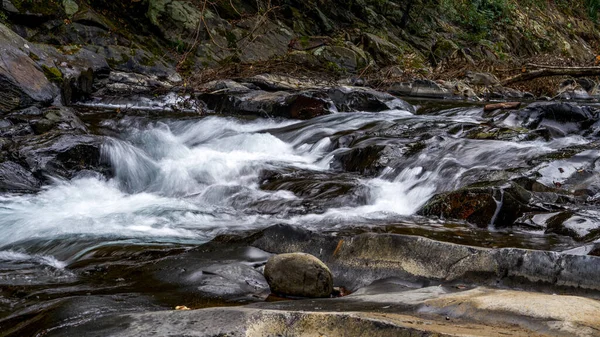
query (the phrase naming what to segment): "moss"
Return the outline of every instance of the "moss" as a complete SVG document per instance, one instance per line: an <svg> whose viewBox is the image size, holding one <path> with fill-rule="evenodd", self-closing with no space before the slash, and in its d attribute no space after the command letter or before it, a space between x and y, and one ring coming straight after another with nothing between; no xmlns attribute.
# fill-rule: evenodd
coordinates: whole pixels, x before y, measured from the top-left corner
<svg viewBox="0 0 600 337"><path fill-rule="evenodd" d="M21 12L37 13L48 16L61 16L60 14L64 14L64 8L62 5L62 1L56 0L12 0L13 5Z"/></svg>
<svg viewBox="0 0 600 337"><path fill-rule="evenodd" d="M52 82L58 83L62 83L63 79L63 76L61 72L58 68L54 67L49 67L45 65L42 65L42 69L47 79Z"/></svg>
<svg viewBox="0 0 600 337"><path fill-rule="evenodd" d="M71 55L75 54L81 50L82 46L80 45L63 45L59 47L59 49L63 54L67 55Z"/></svg>
<svg viewBox="0 0 600 337"><path fill-rule="evenodd" d="M228 44L228 48L235 49L237 48L237 38L235 34L230 30L229 30L225 32L225 36Z"/></svg>
<svg viewBox="0 0 600 337"><path fill-rule="evenodd" d="M29 56L32 60L37 62L38 61L40 60L39 56L32 52L29 52Z"/></svg>
<svg viewBox="0 0 600 337"><path fill-rule="evenodd" d="M328 62L325 65L326 70L332 73L337 74L342 74L345 72L339 65L334 62L330 62L332 61Z"/></svg>
<svg viewBox="0 0 600 337"><path fill-rule="evenodd" d="M154 57L147 57L143 56L139 61L139 64L150 67L156 66L157 62L157 59Z"/></svg>

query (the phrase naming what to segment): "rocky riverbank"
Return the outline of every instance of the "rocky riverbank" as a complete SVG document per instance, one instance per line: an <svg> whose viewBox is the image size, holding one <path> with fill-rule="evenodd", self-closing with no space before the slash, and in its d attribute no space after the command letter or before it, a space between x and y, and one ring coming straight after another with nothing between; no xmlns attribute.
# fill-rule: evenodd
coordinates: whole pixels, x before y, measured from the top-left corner
<svg viewBox="0 0 600 337"><path fill-rule="evenodd" d="M570 78L503 85L505 77L529 71L532 63L591 65L597 59L593 49L600 41L596 24L577 4L568 10L557 2L544 8L503 1L483 2L472 12L474 2L416 1L413 8L393 1L304 2L300 1L35 1L3 0L0 21L0 336L256 335L489 336L595 336L600 334L600 281L599 144L600 116L597 78Z"/></svg>

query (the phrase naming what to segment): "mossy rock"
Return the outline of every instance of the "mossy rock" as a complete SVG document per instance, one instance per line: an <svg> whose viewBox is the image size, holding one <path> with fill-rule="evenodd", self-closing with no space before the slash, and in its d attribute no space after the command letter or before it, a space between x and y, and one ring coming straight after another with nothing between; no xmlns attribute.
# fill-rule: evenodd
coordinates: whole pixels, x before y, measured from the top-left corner
<svg viewBox="0 0 600 337"><path fill-rule="evenodd" d="M49 67L45 65L42 65L42 69L47 79L52 82L57 83L62 83L63 81L63 76L61 72L58 68L54 67Z"/></svg>
<svg viewBox="0 0 600 337"><path fill-rule="evenodd" d="M65 9L61 0L10 0L14 6L19 12L21 14L26 14L46 16L55 17L62 17L65 13Z"/></svg>

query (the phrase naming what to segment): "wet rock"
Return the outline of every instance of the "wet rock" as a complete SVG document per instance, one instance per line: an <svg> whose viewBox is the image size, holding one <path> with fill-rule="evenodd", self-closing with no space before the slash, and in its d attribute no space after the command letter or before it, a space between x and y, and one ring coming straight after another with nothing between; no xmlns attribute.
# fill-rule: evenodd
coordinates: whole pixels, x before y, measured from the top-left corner
<svg viewBox="0 0 600 337"><path fill-rule="evenodd" d="M272 292L283 295L303 297L327 297L333 292L333 278L329 268L318 259L312 255L301 253L291 253L278 255L271 257L266 264L264 273Z"/></svg>
<svg viewBox="0 0 600 337"><path fill-rule="evenodd" d="M324 94L310 91L290 93L281 91L277 92L268 92L257 90L242 95L219 92L217 93L205 93L199 95L199 99L205 102L208 108L216 113L223 114L246 115L252 115L266 117L280 117L296 119L309 119L314 117L331 113L331 108L332 104Z"/></svg>
<svg viewBox="0 0 600 337"><path fill-rule="evenodd" d="M1 163L0 164L0 191L5 192L34 192L38 190L40 186L40 182L27 170L20 165L11 161L6 161Z"/></svg>
<svg viewBox="0 0 600 337"><path fill-rule="evenodd" d="M241 263L232 263L223 265L219 264L214 265L203 268L201 272L190 275L190 281L193 281L197 286L198 291L211 296L227 297L240 296L267 291L269 287L265 279L261 273L251 266Z"/></svg>
<svg viewBox="0 0 600 337"><path fill-rule="evenodd" d="M464 220L482 227L492 226L501 227L511 226L515 221L525 213L537 209L529 204L532 194L513 182L502 183L474 184L458 190L436 195L424 206L417 213L421 215L436 216L443 218Z"/></svg>
<svg viewBox="0 0 600 337"><path fill-rule="evenodd" d="M432 282L436 280L468 282L475 282L494 286L516 284L521 288L535 289L535 285L548 285L553 292L562 289L591 289L600 290L599 276L600 259L590 256L571 255L554 252L509 248L495 249L480 248L437 241L417 236L369 233L346 236L322 234L291 226L279 225L268 228L253 236L250 245L277 254L296 252L299 251L315 255L325 262L332 272L337 283L353 291L380 279L396 277L412 282Z"/></svg>
<svg viewBox="0 0 600 337"><path fill-rule="evenodd" d="M548 129L557 136L580 132L590 126L598 117L598 113L596 109L586 106L582 106L570 103L539 102L528 105L526 108L515 113L511 121L518 123L523 127L530 129L544 128Z"/></svg>
<svg viewBox="0 0 600 337"><path fill-rule="evenodd" d="M589 241L597 239L600 235L600 214L594 210L578 210L576 211L563 211L549 218L546 222L546 233L554 233L569 236L578 241Z"/></svg>
<svg viewBox="0 0 600 337"><path fill-rule="evenodd" d="M0 45L2 57L2 62L0 62L0 113L33 105L43 105L48 104L53 101L58 94L58 90L29 56L29 43L25 40L0 23Z"/></svg>
<svg viewBox="0 0 600 337"><path fill-rule="evenodd" d="M80 135L72 133L63 133L54 131L38 136L35 138L29 138L26 143L19 148L17 154L20 159L36 177L53 176L66 178L68 179L81 170L92 170L103 173L108 174L109 170L107 164L102 162L101 151L101 147L104 141L103 137L87 135Z"/></svg>
<svg viewBox="0 0 600 337"><path fill-rule="evenodd" d="M428 80L414 80L413 82L409 82L397 83L393 84L389 87L387 91L393 95L404 96L420 97L429 98L450 98L454 95L450 91L442 87L438 84L432 81Z"/></svg>
<svg viewBox="0 0 600 337"><path fill-rule="evenodd" d="M394 152L392 148L384 145L370 145L368 146L355 148L335 154L330 167L335 170L342 170L348 172L356 172L368 176L376 176L389 164L389 156L385 156L390 152Z"/></svg>
<svg viewBox="0 0 600 337"><path fill-rule="evenodd" d="M594 81L585 78L583 79L573 80L569 80L562 82L558 91L558 98L562 99L571 100L577 100L582 101L595 99L590 94L590 93L596 85Z"/></svg>
<svg viewBox="0 0 600 337"><path fill-rule="evenodd" d="M414 109L412 105L391 95L367 88L355 87L334 87L329 90L328 94L340 112L360 111L371 112L376 112L394 109L407 110L405 111L414 112Z"/></svg>
<svg viewBox="0 0 600 337"><path fill-rule="evenodd" d="M354 207L367 204L369 197L369 190L355 177L337 173L332 174L328 173L299 170L288 172L282 172L268 171L262 172L259 179L261 189L269 191L290 191L303 200L294 199L286 200L285 205L289 208L280 210L276 213L288 212L295 208L299 211L317 213L321 213L330 208L345 207ZM266 210L261 208L263 212Z"/></svg>

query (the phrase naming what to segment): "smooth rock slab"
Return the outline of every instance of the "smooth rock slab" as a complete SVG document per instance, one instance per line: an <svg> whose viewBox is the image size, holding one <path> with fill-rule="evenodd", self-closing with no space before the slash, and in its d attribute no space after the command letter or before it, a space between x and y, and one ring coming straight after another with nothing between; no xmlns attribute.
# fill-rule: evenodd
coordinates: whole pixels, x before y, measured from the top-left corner
<svg viewBox="0 0 600 337"><path fill-rule="evenodd" d="M290 253L273 256L269 259L265 267L264 273L271 290L276 293L284 295L304 297L327 297L332 293L333 287L333 278L329 269L325 264L315 257L309 254L301 253Z"/></svg>

